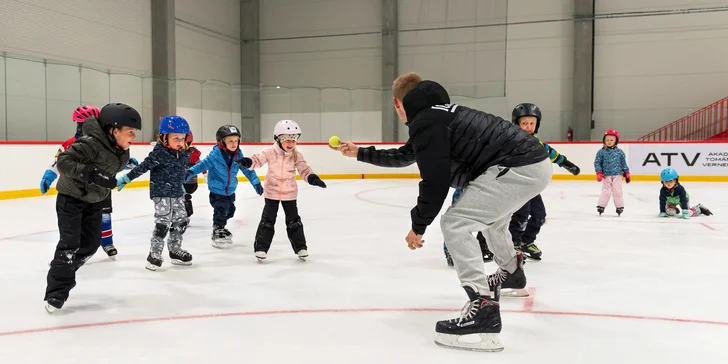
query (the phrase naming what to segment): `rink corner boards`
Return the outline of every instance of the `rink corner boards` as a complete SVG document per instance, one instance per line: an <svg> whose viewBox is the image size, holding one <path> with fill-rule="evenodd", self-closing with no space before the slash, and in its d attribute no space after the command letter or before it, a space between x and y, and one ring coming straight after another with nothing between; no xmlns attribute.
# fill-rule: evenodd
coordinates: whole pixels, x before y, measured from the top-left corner
<svg viewBox="0 0 728 364"><path fill-rule="evenodd" d="M383 179L418 179L421 175L414 173L410 173L396 174L388 173L386 174L320 174L321 180ZM38 188L31 189L0 191L0 200L6 200L37 197L44 196ZM680 176L681 182L728 182L728 176ZM593 174L583 174L578 176L574 176L569 174L554 174L551 180L558 181L596 181L596 176ZM659 182L659 176L649 175L631 175L632 181L641 182ZM131 183L124 188L144 188L149 186L149 180L140 180ZM54 186L44 195L46 196L58 194ZM238 177L239 182L248 182L247 178L243 177ZM204 179L200 178L197 180L201 184L205 183ZM260 180L265 180L264 176L259 176ZM296 176L298 180L301 180L300 176Z"/></svg>

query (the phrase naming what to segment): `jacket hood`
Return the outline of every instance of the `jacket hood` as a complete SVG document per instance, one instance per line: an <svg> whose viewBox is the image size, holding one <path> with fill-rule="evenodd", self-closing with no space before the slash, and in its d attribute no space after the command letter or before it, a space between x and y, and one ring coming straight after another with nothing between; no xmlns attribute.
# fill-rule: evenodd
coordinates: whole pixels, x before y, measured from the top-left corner
<svg viewBox="0 0 728 364"><path fill-rule="evenodd" d="M406 94L402 101L407 117L407 124L412 121L417 113L426 108L437 105L448 104L450 103L450 98L446 90L438 82L426 80L418 83L415 88Z"/></svg>
<svg viewBox="0 0 728 364"><path fill-rule="evenodd" d="M82 127L83 135L86 136L90 136L96 139L105 146L110 149L114 149L111 141L111 137L107 135L101 127L99 121L94 117L88 117L84 122Z"/></svg>

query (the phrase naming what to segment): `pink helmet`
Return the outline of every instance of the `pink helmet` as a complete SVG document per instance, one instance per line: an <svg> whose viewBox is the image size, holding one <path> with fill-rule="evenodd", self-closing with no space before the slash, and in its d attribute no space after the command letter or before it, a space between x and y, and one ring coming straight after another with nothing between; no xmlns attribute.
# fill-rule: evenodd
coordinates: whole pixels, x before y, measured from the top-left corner
<svg viewBox="0 0 728 364"><path fill-rule="evenodd" d="M619 143L620 135L618 131L611 129L606 131L603 137L603 143L605 142L606 136L610 135L615 136L616 140L615 145Z"/></svg>
<svg viewBox="0 0 728 364"><path fill-rule="evenodd" d="M75 122L79 123L83 123L85 119L92 116L98 118L100 110L96 107L91 105L84 105L75 109L72 117Z"/></svg>

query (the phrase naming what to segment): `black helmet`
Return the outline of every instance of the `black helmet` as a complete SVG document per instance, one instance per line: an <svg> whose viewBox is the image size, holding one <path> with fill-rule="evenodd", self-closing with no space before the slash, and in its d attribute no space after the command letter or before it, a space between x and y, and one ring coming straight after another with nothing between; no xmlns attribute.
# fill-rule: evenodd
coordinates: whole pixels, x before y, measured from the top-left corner
<svg viewBox="0 0 728 364"><path fill-rule="evenodd" d="M122 103L106 104L99 112L98 120L103 129L112 128L121 128L125 126L137 129L142 129L142 119L139 113L134 108Z"/></svg>
<svg viewBox="0 0 728 364"><path fill-rule="evenodd" d="M536 127L534 131L537 135L540 123L542 116L541 111L537 105L530 103L521 103L514 108L512 112L512 122L517 125L519 125L519 118L526 116L531 116L536 117L537 121L536 123Z"/></svg>
<svg viewBox="0 0 728 364"><path fill-rule="evenodd" d="M224 125L219 128L216 133L216 139L218 143L222 141L225 137L233 135L237 135L241 139L241 135L239 131L238 127L237 127L233 125Z"/></svg>

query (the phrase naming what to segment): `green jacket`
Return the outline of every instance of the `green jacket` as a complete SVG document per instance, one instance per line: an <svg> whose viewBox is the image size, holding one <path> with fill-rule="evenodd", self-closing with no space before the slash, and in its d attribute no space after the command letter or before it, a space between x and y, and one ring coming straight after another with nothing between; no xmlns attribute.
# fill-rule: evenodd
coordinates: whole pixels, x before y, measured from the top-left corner
<svg viewBox="0 0 728 364"><path fill-rule="evenodd" d="M109 189L93 184L86 183L80 179L80 174L87 165L91 165L113 176L123 170L129 160L130 154L128 150L123 150L112 144L111 138L105 134L97 119L90 117L82 124L83 136L79 138L57 157L57 165L60 175L56 188L58 192L90 203L96 203L104 200L111 193Z"/></svg>

